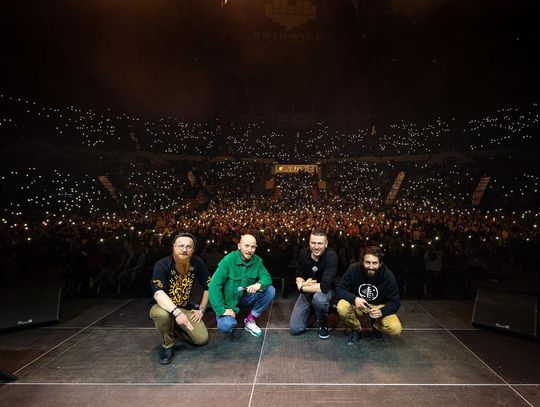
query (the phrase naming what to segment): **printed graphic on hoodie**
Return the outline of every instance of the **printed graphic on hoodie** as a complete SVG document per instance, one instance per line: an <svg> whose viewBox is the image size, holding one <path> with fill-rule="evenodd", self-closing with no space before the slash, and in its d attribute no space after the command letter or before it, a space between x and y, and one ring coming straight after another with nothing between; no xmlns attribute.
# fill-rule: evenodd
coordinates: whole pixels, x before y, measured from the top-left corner
<svg viewBox="0 0 540 407"><path fill-rule="evenodd" d="M379 293L377 287L371 284L365 283L360 285L358 290L360 297L364 299L369 302L371 302L378 298Z"/></svg>

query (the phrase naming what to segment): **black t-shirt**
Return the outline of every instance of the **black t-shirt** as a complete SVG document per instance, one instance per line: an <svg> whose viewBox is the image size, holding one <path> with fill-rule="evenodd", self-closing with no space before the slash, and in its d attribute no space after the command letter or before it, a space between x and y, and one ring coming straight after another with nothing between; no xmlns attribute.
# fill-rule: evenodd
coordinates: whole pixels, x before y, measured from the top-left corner
<svg viewBox="0 0 540 407"><path fill-rule="evenodd" d="M333 282L337 272L338 264L338 259L337 255L333 249L326 249L321 255L317 261L313 260L309 248L303 248L299 253L297 263L296 277L300 277L306 280L313 277L319 284L320 282L321 291L326 294L332 288Z"/></svg>

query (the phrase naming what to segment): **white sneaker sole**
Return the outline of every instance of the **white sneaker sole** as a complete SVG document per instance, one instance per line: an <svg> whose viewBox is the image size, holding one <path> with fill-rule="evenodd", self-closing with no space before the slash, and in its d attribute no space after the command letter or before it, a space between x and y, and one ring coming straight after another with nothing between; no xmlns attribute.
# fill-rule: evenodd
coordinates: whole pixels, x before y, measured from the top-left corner
<svg viewBox="0 0 540 407"><path fill-rule="evenodd" d="M327 339L331 336L329 335L325 336L319 335L317 336L321 339Z"/></svg>
<svg viewBox="0 0 540 407"><path fill-rule="evenodd" d="M248 332L252 335L256 337L261 337L263 335L262 331L259 333L258 334L255 332L246 327L244 327L244 330Z"/></svg>

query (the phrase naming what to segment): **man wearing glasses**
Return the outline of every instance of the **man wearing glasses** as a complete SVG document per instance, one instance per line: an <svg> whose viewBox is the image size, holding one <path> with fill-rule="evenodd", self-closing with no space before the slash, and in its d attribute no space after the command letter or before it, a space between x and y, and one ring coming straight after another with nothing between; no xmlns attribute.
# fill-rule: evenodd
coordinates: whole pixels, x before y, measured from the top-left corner
<svg viewBox="0 0 540 407"><path fill-rule="evenodd" d="M368 246L361 251L360 262L351 264L336 288L336 295L338 300L337 311L346 326L351 329L351 333L347 341L347 345L360 347L360 341L362 337L362 332L359 317L363 315L369 315L373 330L371 336L377 341L383 341L382 333L396 336L401 334L402 328L400 321L396 314L400 306L400 299L398 286L394 274L382 263L383 253L379 246Z"/></svg>
<svg viewBox="0 0 540 407"><path fill-rule="evenodd" d="M208 341L208 333L202 318L208 303L208 287L209 273L205 264L201 258L193 254L196 246L196 238L189 233L180 233L174 237L171 255L161 259L154 265L151 286L153 294L153 299L150 304L150 317L153 321L162 338L162 347L159 353L159 361L163 364L169 364L174 354L174 329L176 324L189 341L195 345L205 345ZM198 307L189 301L195 281L203 288L202 298Z"/></svg>

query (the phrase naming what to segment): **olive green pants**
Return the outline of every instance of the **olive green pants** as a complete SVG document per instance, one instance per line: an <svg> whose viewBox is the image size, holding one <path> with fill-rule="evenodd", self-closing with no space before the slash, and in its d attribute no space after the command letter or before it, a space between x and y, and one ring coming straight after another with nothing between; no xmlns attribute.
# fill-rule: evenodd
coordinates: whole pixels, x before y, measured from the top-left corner
<svg viewBox="0 0 540 407"><path fill-rule="evenodd" d="M359 309L354 305L343 299L337 303L337 310L340 317L344 321L345 326L353 330L360 331L362 328L359 319L362 315L368 315L368 312ZM374 328L383 333L395 336L400 335L402 331L402 326L400 321L396 314L392 314L381 318L374 319L373 324ZM371 307L378 309L382 308L384 304L374 305Z"/></svg>
<svg viewBox="0 0 540 407"><path fill-rule="evenodd" d="M152 306L149 314L151 319L154 321L154 325L161 335L162 339L163 348L171 348L175 345L174 334L175 320L171 315L157 304ZM179 308L188 318L193 326L193 330L190 330L183 325L179 326L179 328L189 341L195 345L205 345L208 341L208 332L204 323L202 320L197 323L191 321L191 317L194 311Z"/></svg>

